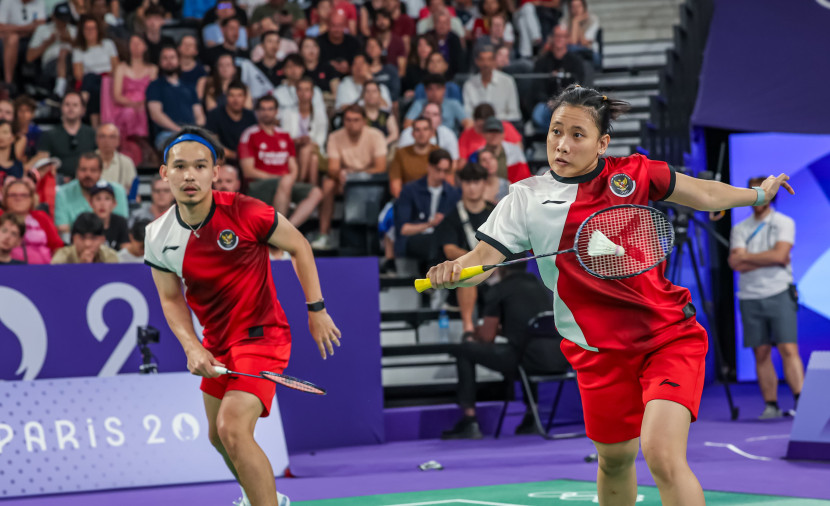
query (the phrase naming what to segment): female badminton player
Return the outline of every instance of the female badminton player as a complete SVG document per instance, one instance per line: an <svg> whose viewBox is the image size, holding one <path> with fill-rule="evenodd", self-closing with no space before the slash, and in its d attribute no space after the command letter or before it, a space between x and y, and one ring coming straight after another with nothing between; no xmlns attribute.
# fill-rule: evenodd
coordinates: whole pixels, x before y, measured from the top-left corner
<svg viewBox="0 0 830 506"><path fill-rule="evenodd" d="M685 460L690 423L696 419L703 386L707 335L696 321L688 290L671 284L665 277L665 264L638 276L616 280L603 280L590 275L579 264L575 255L558 255L538 260L542 280L553 291L556 326L564 338L561 350L577 372L587 432L599 455L598 490L600 505L635 505L637 489L634 461L640 444L664 505L704 505L703 490ZM461 268L499 263L507 256L532 249L536 255L572 247L579 224L595 211L621 204L647 205L649 200L665 200L708 212L769 202L782 185L793 194L784 174L766 179L758 189L738 188L718 182L701 180L676 173L668 164L637 155L622 158L602 157L610 143L609 124L629 107L627 103L607 97L592 89L570 86L551 102L552 117L546 143L550 172L515 183L476 234L480 241L472 251L456 260L433 266L426 275L434 288L453 288L481 283L491 271L459 283Z"/></svg>
<svg viewBox="0 0 830 506"><path fill-rule="evenodd" d="M167 322L185 350L189 372L203 377L201 386L209 427L210 439L243 489L243 499L238 504L260 506L283 506L289 503L287 497L277 494L273 471L268 458L252 437L258 418L268 416L277 385L273 382L239 376L219 376L214 366L256 374L262 371L282 372L288 362L291 344L289 325L278 301L271 273L268 245L272 245L291 254L295 261L297 275L305 293L309 311L309 328L323 358L339 345L340 332L326 312L312 250L303 235L271 206L237 193L212 191L212 184L218 177L217 155L221 149L207 132L197 127L185 127L166 144L160 175L170 186L175 202L171 209L148 226L145 241L145 262L150 266ZM204 327L202 343L197 339L188 304Z"/></svg>

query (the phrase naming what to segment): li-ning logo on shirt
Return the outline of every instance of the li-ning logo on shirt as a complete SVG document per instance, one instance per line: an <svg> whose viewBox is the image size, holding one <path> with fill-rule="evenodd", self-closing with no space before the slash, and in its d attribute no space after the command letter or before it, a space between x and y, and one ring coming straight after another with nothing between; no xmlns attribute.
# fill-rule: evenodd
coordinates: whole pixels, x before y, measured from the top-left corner
<svg viewBox="0 0 830 506"><path fill-rule="evenodd" d="M609 184L612 193L620 197L627 197L633 192L636 187L635 181L629 176L623 173L619 173L611 176Z"/></svg>
<svg viewBox="0 0 830 506"><path fill-rule="evenodd" d="M178 245L172 246L167 245L169 246L164 246L162 253L163 254L168 250L175 250L179 248L180 247Z"/></svg>
<svg viewBox="0 0 830 506"><path fill-rule="evenodd" d="M226 229L219 233L217 243L221 249L228 251L233 250L237 246L238 242L238 237L231 229Z"/></svg>

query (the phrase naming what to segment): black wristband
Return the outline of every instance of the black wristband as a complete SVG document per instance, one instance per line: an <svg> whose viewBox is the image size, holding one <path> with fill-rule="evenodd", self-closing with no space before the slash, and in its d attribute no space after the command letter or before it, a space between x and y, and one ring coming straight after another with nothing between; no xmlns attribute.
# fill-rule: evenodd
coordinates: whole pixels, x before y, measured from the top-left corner
<svg viewBox="0 0 830 506"><path fill-rule="evenodd" d="M325 309L325 305L324 300L320 300L316 302L310 303L307 302L307 308L309 312L317 312L321 311Z"/></svg>

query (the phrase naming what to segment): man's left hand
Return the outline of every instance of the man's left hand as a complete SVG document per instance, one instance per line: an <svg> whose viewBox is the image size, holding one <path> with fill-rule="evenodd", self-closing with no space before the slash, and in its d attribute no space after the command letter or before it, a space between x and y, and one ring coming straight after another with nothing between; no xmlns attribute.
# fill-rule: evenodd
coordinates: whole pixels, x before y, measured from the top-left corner
<svg viewBox="0 0 830 506"><path fill-rule="evenodd" d="M324 360L330 355L334 355L334 346L340 347L340 341L341 333L332 320L330 316L325 309L324 310L315 312L309 312L309 327L312 337L317 345L321 355Z"/></svg>

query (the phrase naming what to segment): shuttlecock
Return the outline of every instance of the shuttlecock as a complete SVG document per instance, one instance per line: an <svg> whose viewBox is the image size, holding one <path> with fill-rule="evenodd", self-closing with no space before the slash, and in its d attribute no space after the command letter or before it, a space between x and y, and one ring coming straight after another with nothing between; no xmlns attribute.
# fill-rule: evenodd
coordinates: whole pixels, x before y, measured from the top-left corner
<svg viewBox="0 0 830 506"><path fill-rule="evenodd" d="M588 256L605 256L609 255L618 256L622 256L626 253L623 247L616 244L609 239L600 230L595 230L590 237L588 245Z"/></svg>

